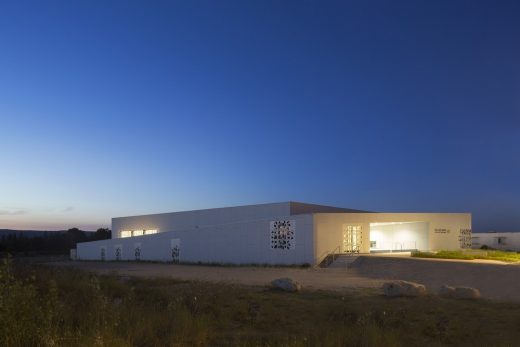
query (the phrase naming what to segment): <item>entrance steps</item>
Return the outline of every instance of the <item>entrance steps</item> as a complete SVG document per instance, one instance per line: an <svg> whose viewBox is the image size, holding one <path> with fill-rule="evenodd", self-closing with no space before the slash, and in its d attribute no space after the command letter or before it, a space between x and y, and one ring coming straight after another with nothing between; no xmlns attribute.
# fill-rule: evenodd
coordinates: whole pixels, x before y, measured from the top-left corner
<svg viewBox="0 0 520 347"><path fill-rule="evenodd" d="M327 267L332 268L347 268L359 258L359 256L357 255L340 255Z"/></svg>

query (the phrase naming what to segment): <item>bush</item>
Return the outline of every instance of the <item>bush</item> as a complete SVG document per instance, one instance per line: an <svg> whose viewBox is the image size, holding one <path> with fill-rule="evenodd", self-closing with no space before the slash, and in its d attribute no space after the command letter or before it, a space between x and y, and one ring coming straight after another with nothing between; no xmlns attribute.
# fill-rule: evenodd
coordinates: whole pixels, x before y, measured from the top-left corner
<svg viewBox="0 0 520 347"><path fill-rule="evenodd" d="M37 345L52 346L56 344L59 336L56 322L58 318L57 309L57 292L56 283L52 280L48 282L44 291L39 291L35 284L35 277L31 276L23 279L19 279L14 276L10 258L6 257L0 269L0 345L5 346L32 346Z"/></svg>
<svg viewBox="0 0 520 347"><path fill-rule="evenodd" d="M445 300L430 296L419 298L397 298L390 300L372 292L336 293L318 291L314 292L303 291L297 295L273 291L266 288L160 279L144 279L122 278L113 275L99 276L73 269L17 263L12 264L8 258L0 267L0 346L194 346L397 346L484 345L515 345L520 338L517 324L520 320L520 305L513 303L472 302Z"/></svg>
<svg viewBox="0 0 520 347"><path fill-rule="evenodd" d="M518 252L510 251L503 251L493 250L489 249L489 251L483 252L471 250L446 251L442 250L437 252L412 252L412 257L429 258L453 259L457 259L470 260L477 259L496 260L506 262L520 262L520 255Z"/></svg>

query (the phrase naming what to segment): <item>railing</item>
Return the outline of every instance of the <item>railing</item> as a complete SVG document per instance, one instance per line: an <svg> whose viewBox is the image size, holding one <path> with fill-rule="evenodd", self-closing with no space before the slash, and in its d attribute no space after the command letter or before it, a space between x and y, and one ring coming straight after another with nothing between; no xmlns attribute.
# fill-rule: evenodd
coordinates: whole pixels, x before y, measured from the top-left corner
<svg viewBox="0 0 520 347"><path fill-rule="evenodd" d="M320 267L321 263L325 260L326 256L327 258L330 254L331 253L327 250L318 257L318 261L316 262L315 267Z"/></svg>
<svg viewBox="0 0 520 347"><path fill-rule="evenodd" d="M340 244L331 251L327 251L325 252L318 258L319 260L316 265L316 267L327 267L331 265L339 256L340 252Z"/></svg>

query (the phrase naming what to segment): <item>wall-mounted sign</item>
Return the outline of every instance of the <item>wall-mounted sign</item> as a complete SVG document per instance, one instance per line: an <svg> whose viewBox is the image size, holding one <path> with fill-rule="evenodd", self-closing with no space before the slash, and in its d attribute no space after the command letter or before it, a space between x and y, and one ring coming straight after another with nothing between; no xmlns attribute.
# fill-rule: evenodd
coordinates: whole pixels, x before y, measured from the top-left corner
<svg viewBox="0 0 520 347"><path fill-rule="evenodd" d="M450 233L450 229L444 228L438 228L434 229L434 231L436 234L448 234Z"/></svg>

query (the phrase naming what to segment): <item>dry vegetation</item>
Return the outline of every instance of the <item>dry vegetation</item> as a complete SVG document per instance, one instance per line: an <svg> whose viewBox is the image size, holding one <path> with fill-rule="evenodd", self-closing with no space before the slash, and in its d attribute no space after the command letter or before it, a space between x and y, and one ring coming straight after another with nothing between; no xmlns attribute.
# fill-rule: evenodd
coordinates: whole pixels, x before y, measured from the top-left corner
<svg viewBox="0 0 520 347"><path fill-rule="evenodd" d="M436 252L423 252L417 251L412 253L412 257L427 258L452 259L474 260L472 259L496 260L506 262L520 262L520 253L511 251L489 250L478 250L456 251L447 251L444 250Z"/></svg>
<svg viewBox="0 0 520 347"><path fill-rule="evenodd" d="M520 338L520 305L485 301L456 301L434 297L388 299L373 291L344 294L317 291L292 294L274 291L266 288L167 280L149 280L95 275L73 269L49 267L27 264L4 264L0 270L0 346L229 346L369 346L516 345Z"/></svg>

